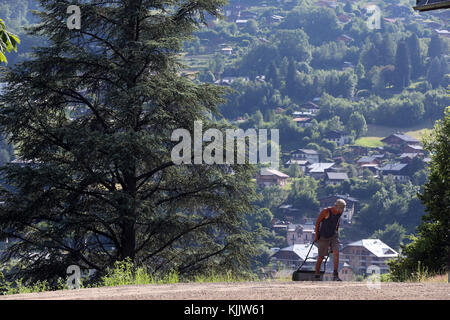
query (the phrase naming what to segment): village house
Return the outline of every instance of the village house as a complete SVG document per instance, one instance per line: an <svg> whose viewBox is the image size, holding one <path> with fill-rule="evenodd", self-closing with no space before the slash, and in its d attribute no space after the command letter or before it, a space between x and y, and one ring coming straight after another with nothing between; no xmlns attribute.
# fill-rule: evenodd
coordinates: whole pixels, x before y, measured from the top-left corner
<svg viewBox="0 0 450 320"><path fill-rule="evenodd" d="M277 170L269 168L261 168L260 172L256 174L256 182L259 187L264 188L264 187L276 185L281 186L285 186L289 177L289 176Z"/></svg>
<svg viewBox="0 0 450 320"><path fill-rule="evenodd" d="M287 242L289 246L296 244L310 244L313 242L315 234L315 226L312 222L307 224L290 224L287 229L286 238Z"/></svg>
<svg viewBox="0 0 450 320"><path fill-rule="evenodd" d="M383 157L384 159L384 155L373 155L371 156L364 156L357 160L356 164L360 167L364 166L365 165L377 165L381 164L382 160Z"/></svg>
<svg viewBox="0 0 450 320"><path fill-rule="evenodd" d="M289 159L285 164L286 167L288 167L292 164L295 164L299 166L299 168L304 172L302 173L306 173L307 167L307 166L311 164L308 160L301 160Z"/></svg>
<svg viewBox="0 0 450 320"><path fill-rule="evenodd" d="M420 141L408 135L401 133L394 133L380 141L384 143L391 146L398 147L406 145L419 145Z"/></svg>
<svg viewBox="0 0 450 320"><path fill-rule="evenodd" d="M389 269L386 263L389 259L397 258L399 254L394 250L380 240L378 239L363 239L358 241L347 244L340 251L340 260L343 262L348 264L358 274L366 275L367 268L372 265L379 266L381 274L389 272Z"/></svg>
<svg viewBox="0 0 450 320"><path fill-rule="evenodd" d="M311 247L311 250L307 261L302 268L309 269L314 268L316 260L315 260L318 254L318 249L316 245L311 246L311 244L294 244L276 251L270 258L271 261L274 265L281 264L281 267L294 270L297 269L306 258L309 250Z"/></svg>
<svg viewBox="0 0 450 320"><path fill-rule="evenodd" d="M424 151L422 146L420 145L407 145L402 149L403 153L413 153L424 154Z"/></svg>
<svg viewBox="0 0 450 320"><path fill-rule="evenodd" d="M308 149L297 149L299 150L292 151L291 154L291 160L308 160L311 164L319 162L319 155L317 151L316 150Z"/></svg>
<svg viewBox="0 0 450 320"><path fill-rule="evenodd" d="M333 163L313 163L307 167L307 170L306 175L316 179L324 179L325 177L326 171L328 170L336 164Z"/></svg>
<svg viewBox="0 0 450 320"><path fill-rule="evenodd" d="M350 136L345 134L341 132L336 131L332 130L334 131L329 131L324 137L324 138L329 140L330 141L334 141L339 146L343 146L344 144L348 144L350 141Z"/></svg>
<svg viewBox="0 0 450 320"><path fill-rule="evenodd" d="M326 197L318 199L320 204L320 209L321 211L326 208L333 207L337 199L343 199L346 203L346 207L341 217L341 223L344 224L344 223L351 224L353 221L353 217L355 213L357 210L357 206L358 200L355 198L351 197L348 195L331 195Z"/></svg>
<svg viewBox="0 0 450 320"><path fill-rule="evenodd" d="M325 179L325 184L330 185L338 185L342 183L344 181L349 180L347 173L343 172L326 172Z"/></svg>
<svg viewBox="0 0 450 320"><path fill-rule="evenodd" d="M300 106L300 108L306 112L313 114L317 114L318 113L320 109L318 105L311 101L310 101L306 103L305 103Z"/></svg>
<svg viewBox="0 0 450 320"><path fill-rule="evenodd" d="M279 207L279 208L285 220L289 221L293 221L294 220L294 216L299 216L301 212L300 209L295 208L293 205L289 204L284 204Z"/></svg>
<svg viewBox="0 0 450 320"><path fill-rule="evenodd" d="M297 118L294 118L293 120L299 128L300 127L305 128L311 126L311 123L312 119L308 117L301 117Z"/></svg>
<svg viewBox="0 0 450 320"><path fill-rule="evenodd" d="M407 169L408 164L404 163L389 163L382 166L384 167L379 168L379 172L381 175L385 177L385 176L392 175L395 181L398 182L405 182L409 181L409 176L408 167Z"/></svg>

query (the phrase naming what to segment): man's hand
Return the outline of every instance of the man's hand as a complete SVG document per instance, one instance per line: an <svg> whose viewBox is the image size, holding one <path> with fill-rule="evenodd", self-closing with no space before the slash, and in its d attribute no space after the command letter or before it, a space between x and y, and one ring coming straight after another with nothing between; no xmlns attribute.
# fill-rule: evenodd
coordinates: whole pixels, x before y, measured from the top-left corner
<svg viewBox="0 0 450 320"><path fill-rule="evenodd" d="M314 240L314 242L317 242L318 240L318 236L316 233Z"/></svg>

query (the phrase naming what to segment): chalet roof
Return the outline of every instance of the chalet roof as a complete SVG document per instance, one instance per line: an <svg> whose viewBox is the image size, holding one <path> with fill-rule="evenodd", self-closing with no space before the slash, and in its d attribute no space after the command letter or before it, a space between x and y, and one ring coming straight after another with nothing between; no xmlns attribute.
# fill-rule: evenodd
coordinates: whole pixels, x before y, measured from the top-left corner
<svg viewBox="0 0 450 320"><path fill-rule="evenodd" d="M333 164L335 163L314 163L308 166L309 172L310 173L324 173L326 169L328 169L335 165Z"/></svg>
<svg viewBox="0 0 450 320"><path fill-rule="evenodd" d="M393 137L399 138L401 140L408 143L409 142L416 143L420 143L420 141L408 135L399 133L395 133L397 134L393 134L381 140L383 142L387 140L388 138Z"/></svg>
<svg viewBox="0 0 450 320"><path fill-rule="evenodd" d="M277 176L281 178L289 178L289 176L277 170L269 168L261 168L260 173L260 175L273 175Z"/></svg>
<svg viewBox="0 0 450 320"><path fill-rule="evenodd" d="M300 259L305 260L307 256L309 250L311 246L311 244L295 244L281 249L277 252L284 251L289 251L295 253ZM318 254L318 248L314 245L313 245L310 252L309 257L316 257Z"/></svg>
<svg viewBox="0 0 450 320"><path fill-rule="evenodd" d="M381 241L382 240L376 239L363 239L358 241L350 243L344 247L354 246L359 247L363 247L376 256L376 257L381 258L397 257L398 253L386 244Z"/></svg>
<svg viewBox="0 0 450 320"><path fill-rule="evenodd" d="M318 152L316 150L308 149L297 149L299 150L292 151L291 154L294 153L302 153L312 155L318 155Z"/></svg>
<svg viewBox="0 0 450 320"><path fill-rule="evenodd" d="M312 120L311 118L307 117L301 117L297 118L294 118L293 121L298 122L308 122Z"/></svg>
<svg viewBox="0 0 450 320"><path fill-rule="evenodd" d="M326 175L328 180L347 180L349 179L347 173L339 172L327 172Z"/></svg>
<svg viewBox="0 0 450 320"><path fill-rule="evenodd" d="M400 171L406 167L407 165L408 164L398 163L389 163L380 168L381 171Z"/></svg>

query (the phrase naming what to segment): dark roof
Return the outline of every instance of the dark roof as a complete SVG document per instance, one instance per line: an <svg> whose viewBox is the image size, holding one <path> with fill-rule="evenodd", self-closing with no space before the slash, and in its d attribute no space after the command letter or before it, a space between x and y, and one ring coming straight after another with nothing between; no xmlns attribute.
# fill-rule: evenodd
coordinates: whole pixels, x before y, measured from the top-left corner
<svg viewBox="0 0 450 320"><path fill-rule="evenodd" d="M381 140L382 142L389 138L393 136L398 138L405 142L408 142L419 143L420 141L408 135L404 134L396 133L398 134L393 134Z"/></svg>
<svg viewBox="0 0 450 320"><path fill-rule="evenodd" d="M406 167L407 165L408 164L400 163L389 163L391 164L387 164L381 168L380 167L380 171L400 171Z"/></svg>
<svg viewBox="0 0 450 320"><path fill-rule="evenodd" d="M292 151L291 154L294 153L299 153L297 152L304 153L312 155L318 155L318 152L316 150L308 149L297 149L299 150Z"/></svg>

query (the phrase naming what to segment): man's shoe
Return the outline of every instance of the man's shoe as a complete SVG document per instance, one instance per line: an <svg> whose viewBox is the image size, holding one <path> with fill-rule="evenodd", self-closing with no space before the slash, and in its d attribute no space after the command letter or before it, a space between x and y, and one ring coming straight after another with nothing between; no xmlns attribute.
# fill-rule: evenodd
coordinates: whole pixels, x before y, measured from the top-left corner
<svg viewBox="0 0 450 320"><path fill-rule="evenodd" d="M318 275L315 274L314 277L314 281L320 281L321 279L320 274Z"/></svg>
<svg viewBox="0 0 450 320"><path fill-rule="evenodd" d="M338 273L336 272L334 272L333 275L333 281L342 281L339 277Z"/></svg>

